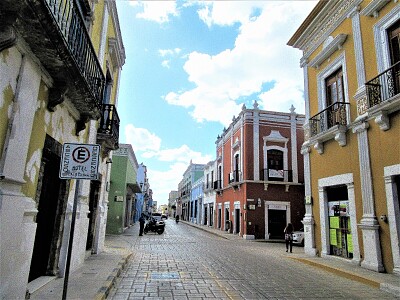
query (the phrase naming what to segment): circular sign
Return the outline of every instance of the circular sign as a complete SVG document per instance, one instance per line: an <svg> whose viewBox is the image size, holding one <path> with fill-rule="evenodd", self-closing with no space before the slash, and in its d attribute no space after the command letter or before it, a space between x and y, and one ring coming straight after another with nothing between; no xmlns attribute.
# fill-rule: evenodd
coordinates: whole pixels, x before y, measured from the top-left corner
<svg viewBox="0 0 400 300"><path fill-rule="evenodd" d="M77 147L77 148L73 150L72 155L73 160L78 163L82 163L81 164L89 160L90 156L90 151L85 147L84 147L80 146L82 147Z"/></svg>

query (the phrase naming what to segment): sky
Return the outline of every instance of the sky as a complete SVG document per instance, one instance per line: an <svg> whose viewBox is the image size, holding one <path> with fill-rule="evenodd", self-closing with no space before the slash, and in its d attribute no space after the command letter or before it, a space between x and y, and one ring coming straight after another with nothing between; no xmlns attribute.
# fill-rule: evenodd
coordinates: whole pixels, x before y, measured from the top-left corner
<svg viewBox="0 0 400 300"><path fill-rule="evenodd" d="M298 113L304 114L304 89L303 74L300 65L301 51L285 45L315 5L317 1L148 1L116 0L120 25L126 56L125 64L122 69L117 108L120 119L120 143L131 144L138 162L147 166L147 172L154 199L158 205L168 203L169 192L176 189L190 163L205 164L216 158L216 139L240 112L244 103L250 109L256 100L262 110L288 112L292 104Z"/></svg>

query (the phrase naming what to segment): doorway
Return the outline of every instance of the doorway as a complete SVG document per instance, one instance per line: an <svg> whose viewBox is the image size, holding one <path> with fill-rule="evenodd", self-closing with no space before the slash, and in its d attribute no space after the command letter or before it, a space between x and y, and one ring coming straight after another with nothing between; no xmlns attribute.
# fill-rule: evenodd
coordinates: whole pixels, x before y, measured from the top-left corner
<svg viewBox="0 0 400 300"><path fill-rule="evenodd" d="M89 223L87 241L86 246L86 250L92 250L92 254L93 252L94 240L96 229L96 222L97 218L98 206L100 190L101 181L90 181L90 186L89 207L89 215L88 213Z"/></svg>
<svg viewBox="0 0 400 300"><path fill-rule="evenodd" d="M240 233L240 209L235 209L235 233L238 234Z"/></svg>
<svg viewBox="0 0 400 300"><path fill-rule="evenodd" d="M268 224L269 238L272 239L282 239L284 238L284 234L283 232L287 222L286 217L287 214L286 210L269 209L268 212Z"/></svg>
<svg viewBox="0 0 400 300"><path fill-rule="evenodd" d="M67 201L69 186L69 181L59 179L59 170L62 145L49 136L46 136L40 169L36 195L36 201L38 204L38 212L36 218L37 227L28 281L34 280L42 276L58 274L58 263L61 245Z"/></svg>

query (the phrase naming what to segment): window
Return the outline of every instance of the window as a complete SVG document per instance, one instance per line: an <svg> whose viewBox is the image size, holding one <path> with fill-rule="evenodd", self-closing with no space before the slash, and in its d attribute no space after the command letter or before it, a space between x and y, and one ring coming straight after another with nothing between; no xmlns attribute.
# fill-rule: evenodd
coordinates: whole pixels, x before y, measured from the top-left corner
<svg viewBox="0 0 400 300"><path fill-rule="evenodd" d="M388 29L388 34L390 53L390 57L392 65L400 61L400 20L393 25Z"/></svg>
<svg viewBox="0 0 400 300"><path fill-rule="evenodd" d="M272 179L273 180L283 180L284 178L284 173L283 160L284 162L283 156L283 152L279 150L268 150L267 153L267 160L268 174L268 178Z"/></svg>
<svg viewBox="0 0 400 300"><path fill-rule="evenodd" d="M326 107L333 105L338 102L344 102L343 80L343 73L341 67L340 69L336 71L336 72L326 79Z"/></svg>
<svg viewBox="0 0 400 300"><path fill-rule="evenodd" d="M391 64L393 65L398 64L394 67L393 71L393 75L394 81L393 79L394 87L394 94L398 94L400 91L400 63L399 65L400 59L400 20L393 25L388 29L388 34L390 53Z"/></svg>

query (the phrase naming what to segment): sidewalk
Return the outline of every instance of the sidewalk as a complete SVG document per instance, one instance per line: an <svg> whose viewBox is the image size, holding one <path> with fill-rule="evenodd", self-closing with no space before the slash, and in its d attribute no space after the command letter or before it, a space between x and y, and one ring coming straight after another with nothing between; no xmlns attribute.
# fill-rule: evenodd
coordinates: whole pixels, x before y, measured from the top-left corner
<svg viewBox="0 0 400 300"><path fill-rule="evenodd" d="M131 243L136 239L132 236L136 236L138 232L138 226L133 226L125 231L123 235L106 235L105 242L105 248L103 252L99 254L89 256L79 268L70 273L67 292L67 300L85 300L92 299L99 300L106 299L116 280L126 266L129 260L134 255L131 251ZM48 277L42 279L49 282L38 289L31 294L29 299L36 300L51 300L62 299L63 292L64 278Z"/></svg>
<svg viewBox="0 0 400 300"><path fill-rule="evenodd" d="M101 254L93 255L86 259L82 266L72 272L69 277L69 281L67 297L68 300L83 300L92 299L99 300L106 299L121 272L126 266L129 260L134 258L134 253L131 252L132 246L136 242L138 234L138 226L133 226L125 231L123 235L106 235L105 249ZM309 265L320 268L337 275L361 282L393 294L400 297L400 277L391 274L379 273L367 270L358 266L336 259L313 257L302 254L293 253L287 256L290 258ZM41 288L31 294L30 299L47 300L62 299L64 278L58 278L52 280ZM197 228L219 236L225 239L246 242L284 242L282 241L252 240L244 240L237 235L209 227L199 225L184 221L179 221L183 224Z"/></svg>
<svg viewBox="0 0 400 300"><path fill-rule="evenodd" d="M325 258L309 256L305 254L290 254L288 257L303 263L316 267L343 277L363 283L390 293L400 298L400 277L392 274L374 272L366 269L354 264L339 259L326 257ZM230 240L244 240L237 235L206 226L201 226L193 223L182 221L186 224L201 229ZM276 240L249 240L249 242L270 242L274 243L279 242L284 243L284 241Z"/></svg>

